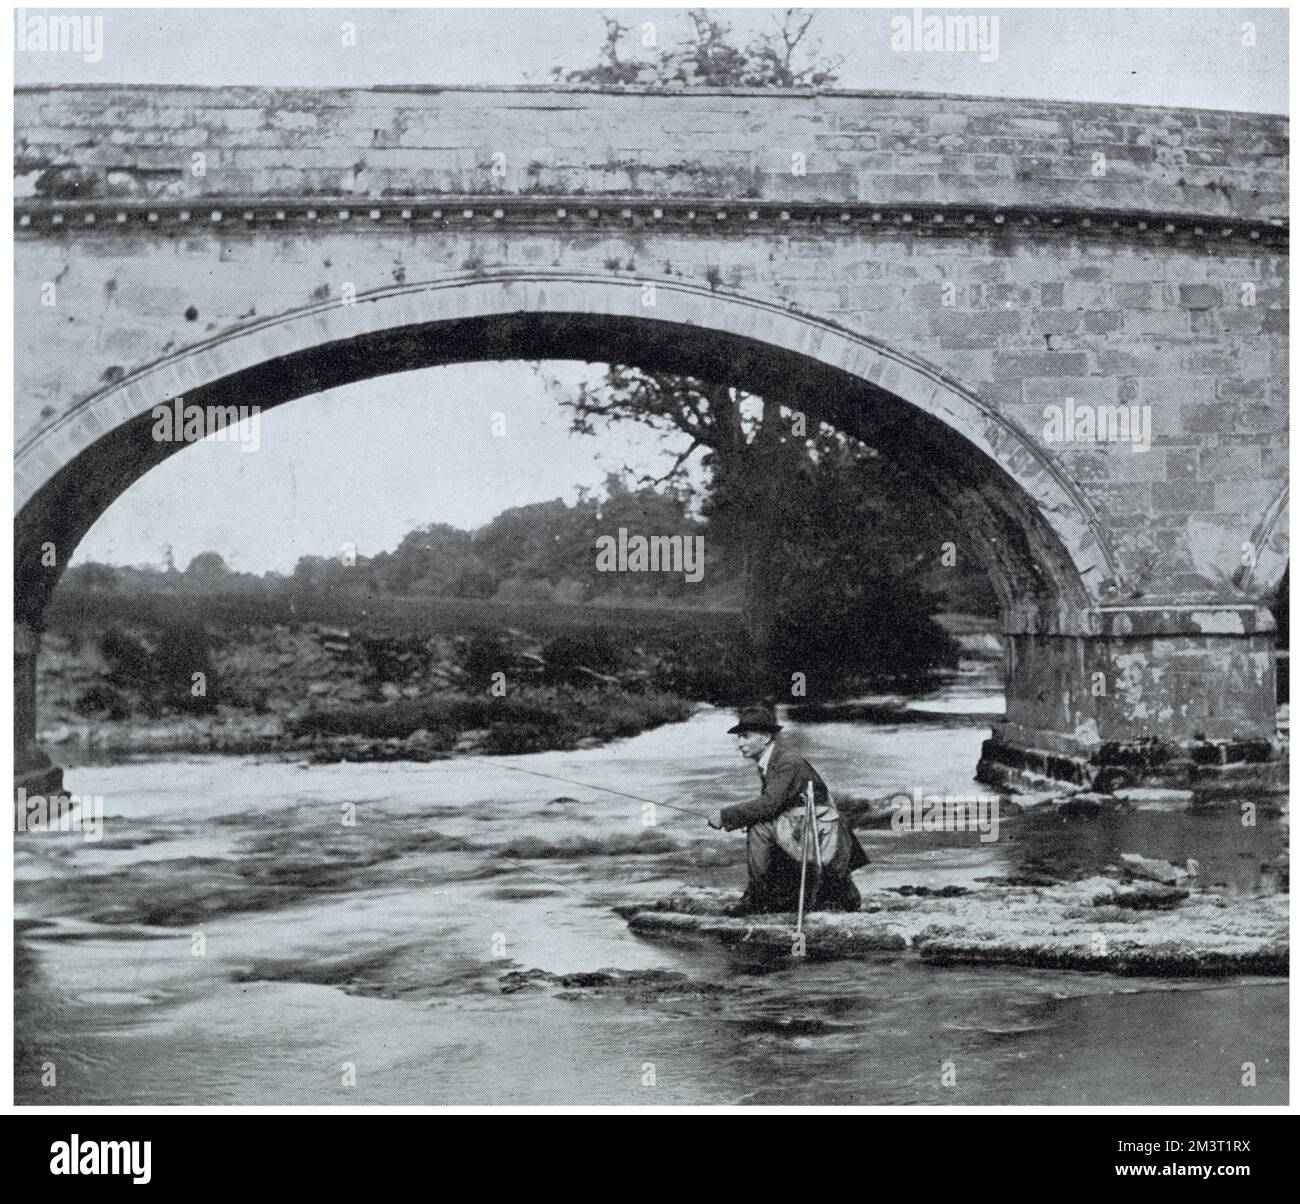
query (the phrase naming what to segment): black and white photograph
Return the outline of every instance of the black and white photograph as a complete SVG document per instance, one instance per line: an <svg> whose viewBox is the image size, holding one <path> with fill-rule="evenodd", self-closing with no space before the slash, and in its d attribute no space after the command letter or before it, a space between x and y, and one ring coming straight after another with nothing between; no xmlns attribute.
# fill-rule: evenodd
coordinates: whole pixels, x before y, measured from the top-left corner
<svg viewBox="0 0 1300 1204"><path fill-rule="evenodd" d="M17 8L13 12L13 1106L23 1108L892 1109L1285 1108L1289 1102L1288 8L634 7ZM68 1128L48 1173L152 1175ZM1228 1143L1175 1175L1250 1173ZM1136 1137L1110 1161L1154 1165Z"/></svg>

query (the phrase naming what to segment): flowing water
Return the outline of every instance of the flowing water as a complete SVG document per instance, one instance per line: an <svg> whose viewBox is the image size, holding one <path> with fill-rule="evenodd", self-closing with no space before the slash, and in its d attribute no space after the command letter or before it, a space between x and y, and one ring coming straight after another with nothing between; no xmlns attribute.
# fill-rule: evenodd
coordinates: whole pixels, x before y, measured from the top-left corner
<svg viewBox="0 0 1300 1204"><path fill-rule="evenodd" d="M1286 983L1280 980L1157 980L1010 968L936 968L899 957L825 963L760 960L709 942L654 942L634 936L611 907L689 885L743 886L743 835L716 833L692 816L506 769L502 761L313 765L270 760L203 757L68 770L68 789L105 798L104 839L32 832L17 837L16 1100L31 1104L957 1104L1286 1103ZM1285 842L1277 819L1244 829L1231 811L1200 815L1158 809L1070 822L1040 811L1004 821L995 844L962 834L897 837L887 829L861 833L873 864L857 876L862 889L959 884L1025 867L1100 868L1125 851L1202 863L1202 881L1245 893L1262 889L1259 869ZM891 726L825 723L792 732L840 795L878 797L900 790L967 794L987 724L961 714L993 705L952 687L934 701L934 718ZM757 786L752 766L737 756L725 712L704 710L690 720L597 750L506 758L513 765L703 810L741 800ZM1257 1087L1240 1086L1243 1062L1256 1065Z"/></svg>

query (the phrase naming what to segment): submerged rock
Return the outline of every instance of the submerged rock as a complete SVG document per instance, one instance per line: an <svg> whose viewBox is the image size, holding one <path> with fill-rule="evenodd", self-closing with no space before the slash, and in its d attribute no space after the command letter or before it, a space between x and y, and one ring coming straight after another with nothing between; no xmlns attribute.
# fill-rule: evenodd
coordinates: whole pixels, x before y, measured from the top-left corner
<svg viewBox="0 0 1300 1204"><path fill-rule="evenodd" d="M1068 818L1088 819L1107 814L1128 810L1130 804L1115 796L1089 792L1080 792L1058 802L1057 807L1058 813Z"/></svg>
<svg viewBox="0 0 1300 1204"><path fill-rule="evenodd" d="M698 934L715 938L726 944L780 953L791 953L795 943L794 914L733 917L650 910L634 913L628 920L631 931L655 935ZM826 912L806 916L803 931L807 956L815 959L852 958L866 953L906 950L907 938L885 921L856 915Z"/></svg>
<svg viewBox="0 0 1300 1204"><path fill-rule="evenodd" d="M1191 790L1159 787L1124 787L1114 791L1114 798L1139 806L1182 805L1190 804L1195 796Z"/></svg>
<svg viewBox="0 0 1300 1204"><path fill-rule="evenodd" d="M627 970L612 968L563 974L555 974L535 968L509 971L500 976L499 987L502 994L511 994L530 989L549 989L562 998L574 999L614 994L630 1000L647 1001L670 997L719 995L735 989L719 983L691 978L685 973L655 969Z"/></svg>
<svg viewBox="0 0 1300 1204"><path fill-rule="evenodd" d="M1262 862L1260 867L1262 875L1277 889L1284 893L1289 893L1289 850L1284 849L1270 862Z"/></svg>
<svg viewBox="0 0 1300 1204"><path fill-rule="evenodd" d="M1128 884L1098 876L1078 882L1039 886L989 885L961 896L885 891L865 896L860 913L815 913L804 917L804 950L810 959L853 958L884 952L914 956L936 964L999 964L1157 976L1260 974L1286 975L1290 953L1286 896L1237 897L1195 893L1162 884ZM734 891L682 890L660 900L618 907L633 932L660 938L698 937L789 956L795 953L794 914L731 917L724 913L739 897Z"/></svg>
<svg viewBox="0 0 1300 1204"><path fill-rule="evenodd" d="M1189 898L1190 891L1182 887L1152 882L1144 882L1116 888L1111 895L1101 894L1094 901L1094 905L1103 906L1112 903L1116 906L1142 910L1171 908Z"/></svg>
<svg viewBox="0 0 1300 1204"><path fill-rule="evenodd" d="M1193 859L1188 860L1185 867L1175 865L1163 860L1148 858L1136 853L1123 853L1120 858L1124 869L1134 876L1165 884L1175 884L1199 874L1199 864Z"/></svg>

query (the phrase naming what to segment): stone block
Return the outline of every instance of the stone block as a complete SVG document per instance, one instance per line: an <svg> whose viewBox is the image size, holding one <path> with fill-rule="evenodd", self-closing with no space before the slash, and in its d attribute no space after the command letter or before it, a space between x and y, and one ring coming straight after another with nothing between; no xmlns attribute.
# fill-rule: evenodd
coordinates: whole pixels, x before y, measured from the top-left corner
<svg viewBox="0 0 1300 1204"><path fill-rule="evenodd" d="M1222 296L1218 286L1211 284L1180 284L1179 289L1179 303L1183 308L1191 310L1208 310L1222 305Z"/></svg>
<svg viewBox="0 0 1300 1204"><path fill-rule="evenodd" d="M1154 482L1151 487L1151 504L1154 511L1170 511L1182 513L1199 512L1213 512L1215 508L1215 487L1209 483L1183 480Z"/></svg>
<svg viewBox="0 0 1300 1204"><path fill-rule="evenodd" d="M1177 375L1161 376L1142 376L1139 381L1142 402L1154 405L1179 407L1212 404L1216 399L1217 382L1212 377Z"/></svg>

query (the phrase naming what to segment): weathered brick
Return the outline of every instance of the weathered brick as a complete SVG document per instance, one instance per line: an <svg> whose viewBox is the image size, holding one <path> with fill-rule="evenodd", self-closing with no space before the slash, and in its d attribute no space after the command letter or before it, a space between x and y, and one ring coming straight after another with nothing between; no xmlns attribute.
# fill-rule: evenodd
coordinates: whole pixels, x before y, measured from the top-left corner
<svg viewBox="0 0 1300 1204"><path fill-rule="evenodd" d="M1217 381L1217 395L1220 401L1229 404L1265 401L1269 395L1269 382L1260 379L1244 380L1225 378Z"/></svg>
<svg viewBox="0 0 1300 1204"><path fill-rule="evenodd" d="M1215 489L1212 484L1200 482L1180 480L1153 483L1151 487L1151 502L1153 510L1185 513L1200 512L1212 512L1215 508Z"/></svg>
<svg viewBox="0 0 1300 1204"><path fill-rule="evenodd" d="M1154 485L1164 481L1167 475L1166 448L1152 447L1144 450L1134 443L1126 447L1116 443L1115 448L1106 458L1108 480L1115 482L1150 482Z"/></svg>
<svg viewBox="0 0 1300 1204"><path fill-rule="evenodd" d="M1088 333L1098 335L1107 335L1115 333L1122 328L1122 316L1119 312L1111 311L1099 311L1084 313L1084 328Z"/></svg>
<svg viewBox="0 0 1300 1204"><path fill-rule="evenodd" d="M1217 402L1207 404L1192 404L1182 407L1182 424L1185 432L1198 434L1229 433L1238 429L1240 421L1240 416L1235 407Z"/></svg>
<svg viewBox="0 0 1300 1204"><path fill-rule="evenodd" d="M1064 307L1068 309L1099 309L1108 305L1107 286L1103 283L1084 284L1071 282L1064 285Z"/></svg>
<svg viewBox="0 0 1300 1204"><path fill-rule="evenodd" d="M1259 515L1273 499L1275 488L1271 482L1260 480L1228 480L1214 483L1212 487L1214 494L1214 508L1218 513L1228 514Z"/></svg>
<svg viewBox="0 0 1300 1204"><path fill-rule="evenodd" d="M1024 382L1024 399L1027 404L1063 404L1068 397L1081 404L1116 404L1117 385L1114 377L1075 377L1071 378L1027 378Z"/></svg>
<svg viewBox="0 0 1300 1204"><path fill-rule="evenodd" d="M1179 303L1184 308L1194 310L1206 310L1222 305L1222 297L1217 286L1210 284L1181 284L1179 288Z"/></svg>
<svg viewBox="0 0 1300 1204"><path fill-rule="evenodd" d="M1163 300L1160 286L1149 283L1112 283L1112 299L1115 306L1120 309L1147 309L1160 308Z"/></svg>
<svg viewBox="0 0 1300 1204"><path fill-rule="evenodd" d="M1059 310L1040 310L1032 315L1034 328L1046 336L1075 334L1082 329L1085 315L1079 311Z"/></svg>
<svg viewBox="0 0 1300 1204"><path fill-rule="evenodd" d="M1140 378L1140 389L1143 402L1152 404L1182 406L1213 403L1216 397L1216 382L1213 377L1172 375Z"/></svg>
<svg viewBox="0 0 1300 1204"><path fill-rule="evenodd" d="M1088 370L1088 359L1086 354L1081 352L1046 352L1037 354L1031 353L1006 353L996 355L994 365L995 373L1026 377L1081 377L1086 375Z"/></svg>
<svg viewBox="0 0 1300 1204"><path fill-rule="evenodd" d="M1165 453L1166 476L1169 481L1193 481L1198 479L1198 450L1183 448L1168 448Z"/></svg>
<svg viewBox="0 0 1300 1204"><path fill-rule="evenodd" d="M1168 311L1141 310L1124 312L1123 329L1126 334L1143 337L1162 336L1183 336L1189 333L1189 313L1184 311Z"/></svg>
<svg viewBox="0 0 1300 1204"><path fill-rule="evenodd" d="M967 336L1019 334L1026 328L1027 316L1019 311L963 312L956 309L946 309L940 307L935 310L935 328L938 332L949 333L954 337Z"/></svg>
<svg viewBox="0 0 1300 1204"><path fill-rule="evenodd" d="M1260 474L1260 450L1257 446L1229 446L1206 447L1200 454L1200 479L1211 481L1232 481L1244 479L1257 479Z"/></svg>

